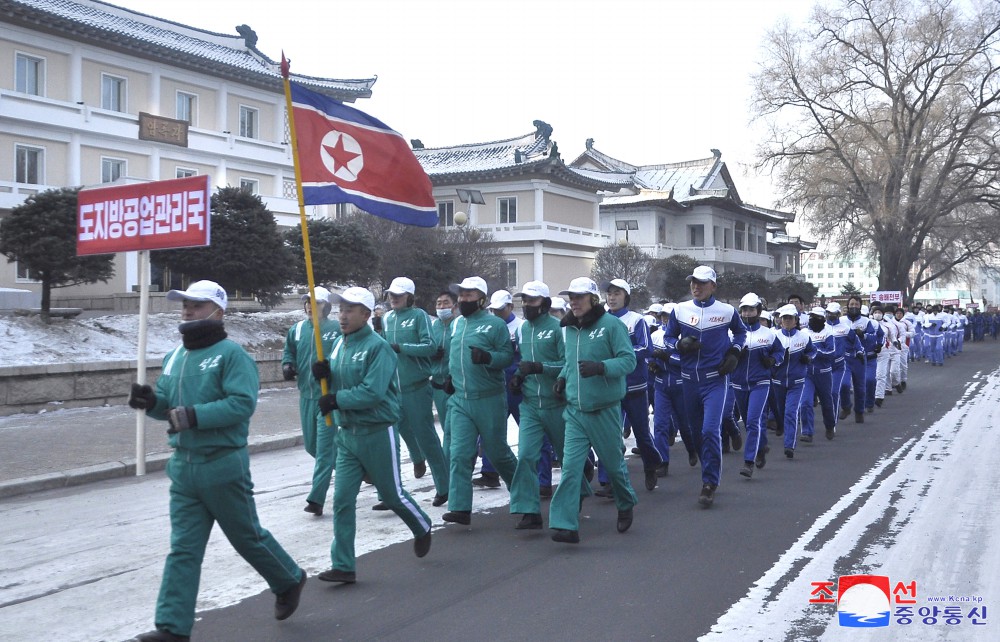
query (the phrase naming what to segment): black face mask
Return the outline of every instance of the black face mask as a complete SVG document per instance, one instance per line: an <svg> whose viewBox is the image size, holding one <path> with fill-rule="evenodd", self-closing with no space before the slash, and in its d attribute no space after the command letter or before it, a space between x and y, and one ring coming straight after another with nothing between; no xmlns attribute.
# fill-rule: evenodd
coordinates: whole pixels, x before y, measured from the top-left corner
<svg viewBox="0 0 1000 642"><path fill-rule="evenodd" d="M223 322L210 319L202 319L179 323L178 329L182 336L182 342L187 349L197 349L210 346L227 337Z"/></svg>
<svg viewBox="0 0 1000 642"><path fill-rule="evenodd" d="M460 301L459 306L460 314L463 316L468 317L474 314L480 310L480 300L474 301Z"/></svg>
<svg viewBox="0 0 1000 642"><path fill-rule="evenodd" d="M859 318L861 313L859 308L847 308L847 317L852 320L855 320Z"/></svg>
<svg viewBox="0 0 1000 642"><path fill-rule="evenodd" d="M741 318L745 325L749 327L758 323L760 318L758 314L751 317L741 315Z"/></svg>
<svg viewBox="0 0 1000 642"><path fill-rule="evenodd" d="M532 321L536 319L542 315L542 306L540 305L538 306L524 306L523 309L524 318L528 321Z"/></svg>
<svg viewBox="0 0 1000 642"><path fill-rule="evenodd" d="M824 328L825 324L825 320L817 317L810 316L808 323L808 328L814 332L819 332Z"/></svg>

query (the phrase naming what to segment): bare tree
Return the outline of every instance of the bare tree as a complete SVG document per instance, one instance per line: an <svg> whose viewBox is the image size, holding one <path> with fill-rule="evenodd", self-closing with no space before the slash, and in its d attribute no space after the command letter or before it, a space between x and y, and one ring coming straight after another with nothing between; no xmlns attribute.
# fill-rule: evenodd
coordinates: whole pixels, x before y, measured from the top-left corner
<svg viewBox="0 0 1000 642"><path fill-rule="evenodd" d="M649 255L636 245L629 243L612 243L597 251L592 269L592 276L600 288L602 283L617 279L624 279L631 287L631 307L636 309L647 306L650 300L650 296L646 281L649 276L653 261Z"/></svg>
<svg viewBox="0 0 1000 642"><path fill-rule="evenodd" d="M878 259L880 289L900 289L908 299L917 289L971 258L996 255L1000 229L1000 152L998 135L1000 91L1000 2L977 0L960 3L949 0L840 0L816 7L806 28L795 30L782 23L768 34L765 44L768 54L755 78L754 116L768 125L768 135L758 152L760 166L777 170L779 184L786 194L783 205L801 207L813 231L842 250Z"/></svg>

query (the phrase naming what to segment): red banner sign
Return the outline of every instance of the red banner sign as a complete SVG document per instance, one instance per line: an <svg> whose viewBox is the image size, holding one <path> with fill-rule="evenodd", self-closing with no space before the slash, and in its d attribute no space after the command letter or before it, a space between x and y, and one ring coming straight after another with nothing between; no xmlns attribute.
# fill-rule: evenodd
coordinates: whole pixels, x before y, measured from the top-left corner
<svg viewBox="0 0 1000 642"><path fill-rule="evenodd" d="M210 245L210 181L208 176L194 176L184 178L81 190L78 197L77 256L131 251L204 246Z"/></svg>

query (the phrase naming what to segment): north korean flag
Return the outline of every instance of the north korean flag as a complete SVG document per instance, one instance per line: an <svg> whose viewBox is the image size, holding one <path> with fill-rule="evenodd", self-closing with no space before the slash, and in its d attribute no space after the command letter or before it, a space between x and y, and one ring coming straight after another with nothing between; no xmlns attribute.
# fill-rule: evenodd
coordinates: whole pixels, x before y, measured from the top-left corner
<svg viewBox="0 0 1000 642"><path fill-rule="evenodd" d="M335 100L290 83L304 202L308 205L339 203L351 203L372 214L406 224L427 227L437 226L438 216L430 179L401 135L377 119Z"/></svg>

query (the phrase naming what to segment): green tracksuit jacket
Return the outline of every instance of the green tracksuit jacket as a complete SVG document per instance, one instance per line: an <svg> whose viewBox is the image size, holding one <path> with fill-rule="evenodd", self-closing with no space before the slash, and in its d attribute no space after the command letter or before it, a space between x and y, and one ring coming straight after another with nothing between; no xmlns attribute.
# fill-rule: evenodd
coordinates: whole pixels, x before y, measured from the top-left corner
<svg viewBox="0 0 1000 642"><path fill-rule="evenodd" d="M432 334L430 317L422 308L409 307L403 309L390 311L383 317L383 335L388 344L399 346L398 372L401 391L406 391L415 387L426 384L430 376L432 363L431 358L438 349Z"/></svg>

